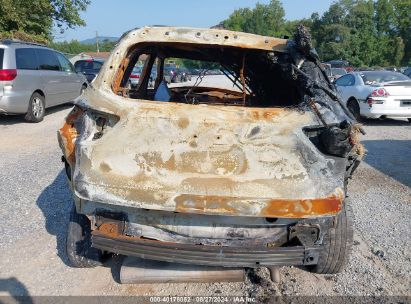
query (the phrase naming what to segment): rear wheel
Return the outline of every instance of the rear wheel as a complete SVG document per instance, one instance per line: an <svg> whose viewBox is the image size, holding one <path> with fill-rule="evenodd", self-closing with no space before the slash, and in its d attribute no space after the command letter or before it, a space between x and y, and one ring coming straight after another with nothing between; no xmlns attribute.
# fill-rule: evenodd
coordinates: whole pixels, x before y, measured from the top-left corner
<svg viewBox="0 0 411 304"><path fill-rule="evenodd" d="M349 256L351 252L353 240L353 234L352 217L353 215L351 207L347 198L346 199L343 208L336 218L337 223L335 228L330 228L324 239L323 249L321 251L319 257L318 264L307 268L312 272L323 274L333 274L341 272L348 261Z"/></svg>
<svg viewBox="0 0 411 304"><path fill-rule="evenodd" d="M361 120L360 109L359 105L357 101L353 99L350 99L347 104L347 107L349 110L353 115L358 122L362 121Z"/></svg>
<svg viewBox="0 0 411 304"><path fill-rule="evenodd" d="M95 248L91 247L91 224L89 219L85 215L77 213L74 204L70 214L70 219L67 233L66 246L67 257L71 265L78 268L89 268L102 265L102 252Z"/></svg>
<svg viewBox="0 0 411 304"><path fill-rule="evenodd" d="M26 114L25 119L28 121L37 123L42 121L44 117L45 113L45 98L41 95L35 91L30 98L28 110Z"/></svg>
<svg viewBox="0 0 411 304"><path fill-rule="evenodd" d="M411 123L411 118L408 118L408 122Z"/></svg>

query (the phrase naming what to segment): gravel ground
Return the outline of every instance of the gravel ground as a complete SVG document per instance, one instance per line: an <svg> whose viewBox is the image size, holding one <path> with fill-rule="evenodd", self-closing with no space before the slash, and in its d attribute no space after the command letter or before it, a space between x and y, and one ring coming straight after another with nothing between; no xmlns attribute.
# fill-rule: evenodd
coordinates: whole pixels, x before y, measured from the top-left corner
<svg viewBox="0 0 411 304"><path fill-rule="evenodd" d="M67 106L51 109L41 124L26 124L21 117L0 117L0 198L2 205L0 209L0 295L188 295L192 296L201 295L248 295L256 297L259 303L275 296L284 295L367 295L371 296L388 295L411 295L410 289L411 257L411 228L409 220L411 216L411 127L406 121L366 121L365 126L368 135L363 137L363 142L368 150L367 156L359 168L349 186L355 217L354 251L347 269L341 274L324 276L312 274L300 268L286 267L281 268L282 282L278 284L270 282L267 269L248 272L245 283L122 285L116 283L121 260L118 256L107 262L104 266L93 269L76 269L68 267L63 247L71 198L62 169L61 157L56 138L56 131L69 110Z"/></svg>

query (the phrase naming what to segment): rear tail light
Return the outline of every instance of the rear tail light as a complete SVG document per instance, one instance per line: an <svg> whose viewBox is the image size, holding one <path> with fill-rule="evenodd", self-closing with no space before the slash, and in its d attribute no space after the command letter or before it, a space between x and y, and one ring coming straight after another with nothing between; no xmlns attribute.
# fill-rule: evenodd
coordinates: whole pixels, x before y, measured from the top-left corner
<svg viewBox="0 0 411 304"><path fill-rule="evenodd" d="M17 74L17 70L15 69L0 69L0 81L10 81L16 78Z"/></svg>
<svg viewBox="0 0 411 304"><path fill-rule="evenodd" d="M59 131L58 139L60 146L64 152L64 157L70 164L74 164L76 159L75 150L78 138L83 133L87 138L91 137L93 141L100 138L119 121L119 117L112 114L99 112L89 108L82 108L76 104L66 118L64 126Z"/></svg>
<svg viewBox="0 0 411 304"><path fill-rule="evenodd" d="M371 94L371 97L385 97L389 96L389 93L383 88L377 88L379 89L375 89Z"/></svg>
<svg viewBox="0 0 411 304"><path fill-rule="evenodd" d="M132 74L131 73L130 78L140 78L140 75Z"/></svg>
<svg viewBox="0 0 411 304"><path fill-rule="evenodd" d="M389 93L384 89L386 88L378 88L373 91L367 99L367 103L371 108L373 104L383 104L384 102L385 101L377 98L382 97L388 97L389 95ZM378 99L375 99L376 98Z"/></svg>

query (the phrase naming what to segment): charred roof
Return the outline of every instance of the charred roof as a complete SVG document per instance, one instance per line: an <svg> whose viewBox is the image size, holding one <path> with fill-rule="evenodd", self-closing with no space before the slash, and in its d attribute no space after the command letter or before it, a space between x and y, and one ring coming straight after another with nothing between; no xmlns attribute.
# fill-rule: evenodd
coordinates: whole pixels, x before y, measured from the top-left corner
<svg viewBox="0 0 411 304"><path fill-rule="evenodd" d="M188 43L214 45L238 47L242 48L266 50L271 51L286 52L287 39L263 36L248 33L231 31L222 29L210 29L178 27L144 27L129 31L120 42L123 46L126 44L131 45L135 43L146 42L165 42Z"/></svg>

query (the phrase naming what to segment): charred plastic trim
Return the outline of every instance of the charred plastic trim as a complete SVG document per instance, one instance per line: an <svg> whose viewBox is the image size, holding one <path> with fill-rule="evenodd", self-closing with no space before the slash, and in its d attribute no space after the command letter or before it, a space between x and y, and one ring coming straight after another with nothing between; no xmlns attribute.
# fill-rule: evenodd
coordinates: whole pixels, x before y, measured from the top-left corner
<svg viewBox="0 0 411 304"><path fill-rule="evenodd" d="M351 140L352 129L352 125L346 121L340 122L342 123L323 126L325 127L319 126L307 127L303 128L303 130L313 143L322 153L335 156L342 157L346 158L350 153L354 147Z"/></svg>
<svg viewBox="0 0 411 304"><path fill-rule="evenodd" d="M288 247L262 248L229 247L219 246L211 246L169 243L157 241L124 237L115 237L102 233L98 231L94 231L92 237L92 246L99 249L129 256L134 256L142 258L176 263L230 267L247 267L270 266L297 265L315 265L318 261L318 257L320 248L307 248L302 246Z"/></svg>

